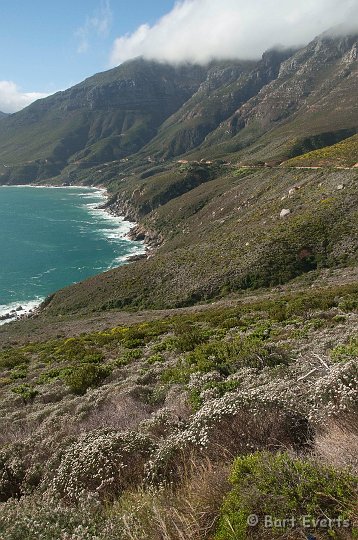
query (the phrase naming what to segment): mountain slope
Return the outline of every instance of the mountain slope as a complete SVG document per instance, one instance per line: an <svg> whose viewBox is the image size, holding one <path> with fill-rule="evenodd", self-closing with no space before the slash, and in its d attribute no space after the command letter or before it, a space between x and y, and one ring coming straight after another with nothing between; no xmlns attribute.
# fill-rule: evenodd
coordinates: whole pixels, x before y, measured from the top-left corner
<svg viewBox="0 0 358 540"><path fill-rule="evenodd" d="M243 155L257 159L277 158L282 159L309 150L329 144L327 137L333 133L337 134L336 142L355 133L358 126L358 107L356 97L356 89L358 85L357 36L334 37L324 34L313 41L281 64L278 77L263 88L257 95L241 106L235 114L207 138L203 146L206 154L210 153L213 146L222 153L236 152L244 148ZM326 139L320 140L321 134L326 134Z"/></svg>
<svg viewBox="0 0 358 540"><path fill-rule="evenodd" d="M118 198L111 206L141 222L136 234L160 246L149 258L110 271L58 292L48 300L41 317L115 309L179 307L224 296L231 292L260 287L269 287L286 282L309 271L348 266L357 264L358 229L357 170L339 171L224 168L214 169L210 166L192 166L173 173L165 173L143 180L134 178L123 186ZM288 211L280 218L283 209Z"/></svg>
<svg viewBox="0 0 358 540"><path fill-rule="evenodd" d="M277 77L282 61L291 56L293 51L289 50L280 52L274 50L264 54L259 62L231 63L227 65L216 66L210 70L206 79L191 99L162 125L158 134L145 149L145 151L166 158L182 154L200 145L208 134L215 130L219 124L231 116L236 110L259 92L264 86Z"/></svg>
<svg viewBox="0 0 358 540"><path fill-rule="evenodd" d="M117 177L121 171L125 173L148 168L148 162L170 160L174 157L188 154L190 159L223 157L253 162L287 159L315 149L334 144L356 133L358 124L358 108L355 91L358 85L357 55L358 47L356 35L342 37L323 34L299 51L269 51L258 61L214 61L207 66L183 65L178 67L136 59L104 73L97 74L72 88L36 102L22 111L2 119L0 130L0 162L7 166L0 169L0 183L19 183L46 179L62 174L61 181L81 180L81 170L89 177L104 164L117 163L106 176L109 180Z"/></svg>
<svg viewBox="0 0 358 540"><path fill-rule="evenodd" d="M70 162L95 163L117 159L135 152L153 137L161 123L183 104L198 88L206 73L204 68L191 65L176 67L137 59L105 73L95 75L74 87L34 103L22 111L7 118L0 125L0 160L8 166L15 165L24 168L15 170L12 176L16 181L55 176Z"/></svg>

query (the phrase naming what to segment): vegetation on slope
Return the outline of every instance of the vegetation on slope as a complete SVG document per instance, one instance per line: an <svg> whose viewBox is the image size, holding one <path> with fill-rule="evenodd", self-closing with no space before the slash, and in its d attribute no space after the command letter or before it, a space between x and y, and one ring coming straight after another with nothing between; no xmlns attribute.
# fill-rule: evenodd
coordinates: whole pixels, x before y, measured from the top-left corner
<svg viewBox="0 0 358 540"><path fill-rule="evenodd" d="M142 236L147 230L148 238L155 243L162 240L162 244L148 259L135 262L110 271L58 292L47 301L43 316L117 309L163 308L184 306L221 297L233 292L282 284L308 271L356 265L357 249L357 209L355 184L358 171L303 171L275 169L243 169L208 165L209 171L201 174L202 166L181 169L173 175L166 173L144 180L136 178L123 185L117 202L113 202L114 207L136 219L140 219ZM291 212L284 217L280 217L283 208Z"/></svg>
<svg viewBox="0 0 358 540"><path fill-rule="evenodd" d="M0 537L9 540L50 540L64 538L111 540L199 539L302 538L302 530L321 540L331 538L349 540L355 538L357 511L357 358L353 338L358 329L356 285L295 293L226 307L213 306L202 312L191 311L174 317L96 332L71 338L11 347L0 352ZM264 513L278 520L275 527L263 528ZM249 514L258 514L258 524L248 525ZM309 527L302 527L303 516L309 516ZM330 526L322 524L322 519L332 519ZM339 526L338 519L345 520L346 526ZM97 371L101 377L88 377Z"/></svg>
<svg viewBox="0 0 358 540"><path fill-rule="evenodd" d="M304 166L333 167L354 167L358 162L358 135L354 135L336 144L321 149L306 153L295 158L289 160L285 162L285 165L296 167Z"/></svg>

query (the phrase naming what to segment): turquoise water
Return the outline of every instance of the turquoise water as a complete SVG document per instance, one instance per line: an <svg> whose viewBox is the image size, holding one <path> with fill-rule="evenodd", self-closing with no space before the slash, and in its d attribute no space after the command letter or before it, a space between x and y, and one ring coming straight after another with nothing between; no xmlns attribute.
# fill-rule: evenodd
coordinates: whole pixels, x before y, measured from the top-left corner
<svg viewBox="0 0 358 540"><path fill-rule="evenodd" d="M38 303L49 294L67 285L74 283L123 263L128 255L144 251L141 243L130 241L124 238L130 227L129 223L95 208L105 200L103 192L88 188L42 188L20 187L0 187L0 315L17 306L28 307Z"/></svg>

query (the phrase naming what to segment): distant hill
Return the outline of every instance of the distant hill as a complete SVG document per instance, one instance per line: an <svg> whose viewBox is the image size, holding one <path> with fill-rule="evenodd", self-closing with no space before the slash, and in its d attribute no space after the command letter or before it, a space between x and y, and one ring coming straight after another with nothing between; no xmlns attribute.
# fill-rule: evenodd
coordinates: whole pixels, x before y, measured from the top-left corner
<svg viewBox="0 0 358 540"><path fill-rule="evenodd" d="M118 166L108 170L108 179L118 176L119 171L147 167L148 163L162 163L180 156L191 159L237 159L251 164L273 160L281 161L336 143L356 134L358 125L358 106L356 98L358 83L357 56L357 36L333 37L324 33L301 50L267 51L259 61L229 61L213 62L206 66L189 65L175 66L136 59L106 72L98 74L67 90L38 101L21 111L2 119L0 130L0 159L7 167L0 171L0 183L28 182L57 176L78 178L77 173L84 170L96 173L105 164L116 162ZM129 158L130 164L120 165Z"/></svg>
<svg viewBox="0 0 358 540"><path fill-rule="evenodd" d="M0 112L0 119L6 117L7 115L8 114L1 111Z"/></svg>

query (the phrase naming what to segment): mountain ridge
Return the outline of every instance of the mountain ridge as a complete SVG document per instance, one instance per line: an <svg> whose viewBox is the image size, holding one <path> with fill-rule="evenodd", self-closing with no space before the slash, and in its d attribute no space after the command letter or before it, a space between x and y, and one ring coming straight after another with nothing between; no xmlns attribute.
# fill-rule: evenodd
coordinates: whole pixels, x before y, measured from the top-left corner
<svg viewBox="0 0 358 540"><path fill-rule="evenodd" d="M299 50L273 50L265 53L259 61L214 61L206 66L186 64L178 66L147 61L140 58L89 78L72 88L36 102L20 112L3 119L0 130L0 159L8 168L0 170L0 182L9 183L39 181L57 176L64 181L81 178L81 170L94 171L96 167L113 161L117 163L115 174L129 169L123 162L128 159L136 167L149 162L165 162L179 156L190 159L240 157L252 163L271 160L284 160L314 149L335 143L356 133L358 124L358 107L354 98L357 81L357 35L333 37L324 34Z"/></svg>

